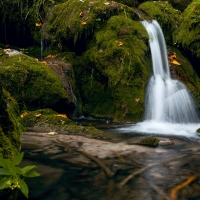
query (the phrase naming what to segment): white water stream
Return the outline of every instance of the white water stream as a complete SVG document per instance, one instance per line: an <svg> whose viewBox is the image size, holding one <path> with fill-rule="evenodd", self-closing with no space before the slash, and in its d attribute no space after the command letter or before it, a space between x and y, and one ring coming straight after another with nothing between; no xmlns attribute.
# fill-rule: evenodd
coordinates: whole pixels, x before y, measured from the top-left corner
<svg viewBox="0 0 200 200"><path fill-rule="evenodd" d="M134 126L127 128L123 128L124 131L129 131L145 133L156 134L177 135L192 138L197 137L196 132L197 129L200 128L199 119L196 106L194 101L190 93L184 84L177 80L171 79L170 74L167 51L164 37L161 29L157 21L153 20L152 22L143 21L142 24L146 29L148 33L149 37L149 42L151 51L153 70L153 74L150 80L147 88L145 108L144 121L139 123Z"/></svg>

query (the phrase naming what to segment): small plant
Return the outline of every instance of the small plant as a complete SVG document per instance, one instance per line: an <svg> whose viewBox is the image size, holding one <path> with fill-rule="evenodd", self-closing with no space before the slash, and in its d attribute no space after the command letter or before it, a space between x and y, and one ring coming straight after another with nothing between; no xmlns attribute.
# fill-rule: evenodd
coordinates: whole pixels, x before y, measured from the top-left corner
<svg viewBox="0 0 200 200"><path fill-rule="evenodd" d="M25 177L34 177L39 176L41 175L34 170L33 169L37 166L27 166L22 168L18 167L22 160L24 155L23 151L22 153L20 153L12 160L14 161L7 160L9 159L0 158L0 190L7 189L5 188L10 188L11 190L18 189L28 198L28 187L25 181L24 182Z"/></svg>

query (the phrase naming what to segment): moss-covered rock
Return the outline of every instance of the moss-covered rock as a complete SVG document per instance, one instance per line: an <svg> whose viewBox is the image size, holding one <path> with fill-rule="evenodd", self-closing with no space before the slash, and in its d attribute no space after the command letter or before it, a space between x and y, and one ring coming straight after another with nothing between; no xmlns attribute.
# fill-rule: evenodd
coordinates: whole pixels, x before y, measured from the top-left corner
<svg viewBox="0 0 200 200"><path fill-rule="evenodd" d="M149 147L154 147L158 146L159 140L158 138L154 137L147 137L142 139L141 139L139 143L140 145L151 146Z"/></svg>
<svg viewBox="0 0 200 200"><path fill-rule="evenodd" d="M95 33L95 42L91 41L89 44L90 48L85 52L81 58L82 63L80 62L77 68L75 65L75 72L80 79L78 81L81 86L81 93L83 97L84 112L93 114L94 115L105 115L113 117L114 120L127 121L137 121L141 120L144 109L144 94L145 86L148 75L148 60L145 54L147 50L146 42L148 41L147 33L141 23L128 19L123 15L110 17L105 27Z"/></svg>
<svg viewBox="0 0 200 200"><path fill-rule="evenodd" d="M21 138L22 126L17 118L19 114L19 109L16 101L12 98L8 92L3 89L2 88L1 83L0 86L0 111L1 115L0 120L0 157L11 159L13 159L19 151L20 150L21 142Z"/></svg>
<svg viewBox="0 0 200 200"><path fill-rule="evenodd" d="M175 9L166 1L147 1L139 5L139 9L140 9L144 12L152 19L156 19L162 28L166 40L168 44L172 44L173 32L177 27L179 25L180 11Z"/></svg>
<svg viewBox="0 0 200 200"><path fill-rule="evenodd" d="M122 14L128 17L134 18L134 17L138 18L136 13L131 9L127 6L118 3L114 1L105 2L101 0L97 0L92 2L90 0L78 1L68 0L66 3L60 4L54 7L51 13L46 20L42 28L41 34L43 38L52 41L50 42L57 45L64 50L68 49L79 52L77 53L82 53L87 47L87 42L90 41L94 34L95 30L97 30L104 26L106 22L110 17L115 15Z"/></svg>
<svg viewBox="0 0 200 200"><path fill-rule="evenodd" d="M191 4L189 4L187 8L184 11L181 16L181 21L180 25L177 29L174 35L174 43L176 43L180 45L185 49L190 51L191 53L199 58L200 58L200 30L199 26L200 20L200 1L198 0L193 0Z"/></svg>
<svg viewBox="0 0 200 200"><path fill-rule="evenodd" d="M55 72L40 62L32 58L25 55L21 54L10 56L3 54L0 58L1 63L0 64L0 76L3 87L5 87L17 101L21 109L34 109L39 108L50 107L54 109L59 111L64 110L67 114L74 112L71 109L70 99L64 88L62 83L58 76L54 73Z"/></svg>
<svg viewBox="0 0 200 200"><path fill-rule="evenodd" d="M103 131L97 129L91 126L79 126L77 125L64 114L59 114L56 112L50 109L40 109L42 110L31 111L27 111L23 113L22 112L21 118L22 116L22 124L26 127L32 127L41 131L54 131L59 133L70 134L81 135L95 138L106 139L110 139L110 137L106 135Z"/></svg>

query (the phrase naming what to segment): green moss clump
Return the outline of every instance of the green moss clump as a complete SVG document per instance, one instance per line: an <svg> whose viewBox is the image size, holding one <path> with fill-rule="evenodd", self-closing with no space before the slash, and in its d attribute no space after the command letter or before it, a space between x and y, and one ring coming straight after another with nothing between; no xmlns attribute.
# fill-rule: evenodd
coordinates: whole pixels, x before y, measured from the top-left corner
<svg viewBox="0 0 200 200"><path fill-rule="evenodd" d="M16 156L20 149L21 143L21 138L22 126L17 118L19 113L19 109L17 104L16 102L10 95L7 91L3 90L2 89L1 84L0 86L0 111L1 115L0 122L0 157L11 159L12 159Z"/></svg>
<svg viewBox="0 0 200 200"><path fill-rule="evenodd" d="M143 26L140 22L132 20L123 15L119 15L110 17L105 27L95 33L95 42L91 41L88 46L89 46L88 50L81 56L80 61L76 66L74 65L76 77L80 77L77 84L81 85L81 93L83 97L83 111L87 113L92 113L93 115L104 116L109 116L113 118L117 121L139 121L142 117L144 109L144 94L145 86L149 71L150 65L146 64L148 59L146 55L148 38L147 34Z"/></svg>
<svg viewBox="0 0 200 200"><path fill-rule="evenodd" d="M0 76L2 84L10 93L17 101L21 109L31 109L47 107L54 107L60 103L64 106L66 106L69 100L69 98L61 81L58 76L54 72L54 71L38 61L23 54L12 56L4 55L0 57L1 64L0 65Z"/></svg>
<svg viewBox="0 0 200 200"><path fill-rule="evenodd" d="M79 1L69 0L65 3L59 4L53 8L51 15L47 18L46 22L43 26L41 32L43 38L50 40L52 44L58 45L62 48L67 48L72 49L74 45L79 43L79 48L83 48L83 46L87 47L87 42L91 40L96 30L98 30L105 25L107 20L112 16L122 14L132 18L137 17L137 15L134 10L125 5L112 1L106 3L101 0L97 0L92 2L89 0Z"/></svg>
<svg viewBox="0 0 200 200"><path fill-rule="evenodd" d="M159 139L154 137L147 137L142 139L141 139L139 143L140 144L142 145L154 147L158 145Z"/></svg>
<svg viewBox="0 0 200 200"><path fill-rule="evenodd" d="M198 133L200 133L200 128L199 128L195 131Z"/></svg>
<svg viewBox="0 0 200 200"><path fill-rule="evenodd" d="M166 39L167 43L171 44L173 36L172 35L173 31L176 30L178 25L179 25L180 11L176 10L166 1L147 1L139 5L139 9L140 9L144 12L152 19L153 19L157 20L162 28L164 34Z"/></svg>
<svg viewBox="0 0 200 200"><path fill-rule="evenodd" d="M88 127L80 126L76 125L73 121L66 116L64 115L60 115L56 112L50 109L41 109L39 110L31 111L27 111L23 113L22 114L22 124L26 127L33 127L39 130L46 131L54 131L60 133L80 135L96 138L106 139L110 139L111 138L104 133L104 132L93 127Z"/></svg>
<svg viewBox="0 0 200 200"><path fill-rule="evenodd" d="M181 21L180 25L176 31L174 35L174 43L180 44L184 48L190 51L191 53L199 58L200 58L200 31L199 27L200 19L200 4L199 0L195 0L190 4L189 4L187 8L184 11L181 16Z"/></svg>

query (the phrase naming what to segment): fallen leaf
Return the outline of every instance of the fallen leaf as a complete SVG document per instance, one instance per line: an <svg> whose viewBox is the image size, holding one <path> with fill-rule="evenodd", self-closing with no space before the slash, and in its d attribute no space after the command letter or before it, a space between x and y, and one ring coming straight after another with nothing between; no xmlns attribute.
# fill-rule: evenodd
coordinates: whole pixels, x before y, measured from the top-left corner
<svg viewBox="0 0 200 200"><path fill-rule="evenodd" d="M84 25L86 25L88 23L84 21L83 20L81 24Z"/></svg>
<svg viewBox="0 0 200 200"><path fill-rule="evenodd" d="M84 15L82 11L81 11L79 15L80 17L84 17L82 16Z"/></svg>
<svg viewBox="0 0 200 200"><path fill-rule="evenodd" d="M25 112L21 114L21 118L22 118L28 114L29 113Z"/></svg>
<svg viewBox="0 0 200 200"><path fill-rule="evenodd" d="M42 115L43 114L37 114L34 116L38 117Z"/></svg>
<svg viewBox="0 0 200 200"><path fill-rule="evenodd" d="M39 23L34 24L38 27L43 26L41 25L43 24Z"/></svg>
<svg viewBox="0 0 200 200"><path fill-rule="evenodd" d="M56 132L49 132L48 135L55 135L59 133Z"/></svg>
<svg viewBox="0 0 200 200"><path fill-rule="evenodd" d="M54 114L54 116L59 116L60 117L67 118L66 114Z"/></svg>
<svg viewBox="0 0 200 200"><path fill-rule="evenodd" d="M140 98L135 98L135 102L139 102L140 100Z"/></svg>
<svg viewBox="0 0 200 200"><path fill-rule="evenodd" d="M170 63L177 65L182 65L180 63L175 60L174 60Z"/></svg>
<svg viewBox="0 0 200 200"><path fill-rule="evenodd" d="M47 62L43 61L41 63L47 66Z"/></svg>
<svg viewBox="0 0 200 200"><path fill-rule="evenodd" d="M110 2L105 2L104 5L110 5Z"/></svg>
<svg viewBox="0 0 200 200"><path fill-rule="evenodd" d="M123 44L123 42L118 42L118 46L122 46Z"/></svg>

